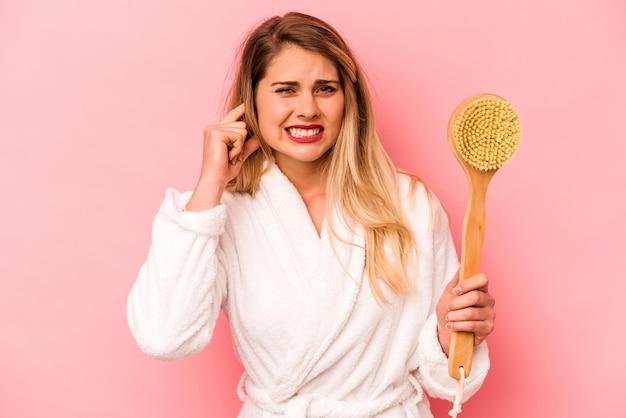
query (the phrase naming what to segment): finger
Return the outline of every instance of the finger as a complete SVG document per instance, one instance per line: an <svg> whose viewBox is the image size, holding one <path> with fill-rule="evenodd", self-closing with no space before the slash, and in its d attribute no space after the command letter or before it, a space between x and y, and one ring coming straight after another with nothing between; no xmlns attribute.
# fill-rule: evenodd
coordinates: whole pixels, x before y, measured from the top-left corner
<svg viewBox="0 0 626 418"><path fill-rule="evenodd" d="M489 293L478 290L475 290L459 296L454 297L452 301L450 301L449 310L458 310L467 308L472 307L493 307L495 303L495 300Z"/></svg>
<svg viewBox="0 0 626 418"><path fill-rule="evenodd" d="M242 155L245 144L246 143L245 138L248 134L247 130L238 130L237 133L238 133L234 140L228 144L230 148L228 154L229 161L233 164L236 164L238 161L242 161Z"/></svg>
<svg viewBox="0 0 626 418"><path fill-rule="evenodd" d="M208 127L205 131L205 144L214 143L221 143L225 145L230 155L231 153L235 156L239 153L247 134L247 130L239 125L233 125L235 124L225 126L221 125Z"/></svg>
<svg viewBox="0 0 626 418"><path fill-rule="evenodd" d="M221 129L240 130L245 130L247 131L245 122L241 121L234 121L236 122L232 122L222 123L214 127L219 130Z"/></svg>
<svg viewBox="0 0 626 418"><path fill-rule="evenodd" d="M489 334L491 334L494 328L494 321L457 321L455 322L450 322L446 323L446 328L453 332L468 332L472 333L481 341L485 339Z"/></svg>
<svg viewBox="0 0 626 418"><path fill-rule="evenodd" d="M239 157L240 161L244 161L253 153L260 148L260 142L258 138L259 137L253 136L244 142L242 153Z"/></svg>
<svg viewBox="0 0 626 418"><path fill-rule="evenodd" d="M218 135L223 135L226 140L227 146L231 147L235 146L240 148L243 144L245 138L248 134L247 129L234 127L232 128L226 128L218 130Z"/></svg>
<svg viewBox="0 0 626 418"><path fill-rule="evenodd" d="M469 277L462 281L452 290L455 295L461 295L470 292L474 290L482 290L487 291L489 281L486 275L482 273L479 273Z"/></svg>
<svg viewBox="0 0 626 418"><path fill-rule="evenodd" d="M472 307L468 307L460 310L449 311L445 317L445 322L454 322L477 321L482 321L488 319L489 315L485 312L483 308Z"/></svg>
<svg viewBox="0 0 626 418"><path fill-rule="evenodd" d="M231 163L234 164L245 161L250 155L260 148L260 142L258 137L254 136L245 141L242 148L240 153L236 156L231 159Z"/></svg>
<svg viewBox="0 0 626 418"><path fill-rule="evenodd" d="M203 131L203 135L205 139L219 140L226 135L226 140L231 136L227 133L236 133L241 136L245 137L247 135L247 131L246 126L244 122L235 122L231 123L216 125L212 125L205 127Z"/></svg>
<svg viewBox="0 0 626 418"><path fill-rule="evenodd" d="M242 116L244 115L245 111L245 105L242 103L228 112L221 122L222 124L239 121Z"/></svg>

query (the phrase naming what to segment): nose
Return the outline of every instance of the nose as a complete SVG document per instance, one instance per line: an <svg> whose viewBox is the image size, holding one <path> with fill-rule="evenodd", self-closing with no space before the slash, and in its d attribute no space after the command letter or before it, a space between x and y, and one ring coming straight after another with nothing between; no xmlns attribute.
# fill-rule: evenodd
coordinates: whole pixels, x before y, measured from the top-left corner
<svg viewBox="0 0 626 418"><path fill-rule="evenodd" d="M295 111L296 115L301 118L306 119L311 119L316 117L320 115L320 110L316 99L313 94L309 93L299 95Z"/></svg>

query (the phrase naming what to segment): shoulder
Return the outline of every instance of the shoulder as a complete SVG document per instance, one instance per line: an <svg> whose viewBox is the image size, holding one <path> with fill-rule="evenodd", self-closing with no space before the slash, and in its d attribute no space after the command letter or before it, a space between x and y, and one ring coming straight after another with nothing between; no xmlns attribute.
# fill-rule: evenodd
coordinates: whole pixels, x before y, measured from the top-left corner
<svg viewBox="0 0 626 418"><path fill-rule="evenodd" d="M226 209L230 220L236 222L242 216L246 217L251 213L255 213L255 208L258 204L255 197L248 193L225 191L221 198L221 203Z"/></svg>
<svg viewBox="0 0 626 418"><path fill-rule="evenodd" d="M409 211L411 212L418 209L426 209L431 210L438 205L438 201L435 195L419 177L411 173L403 171L399 171L396 176L398 189L398 196L401 205L405 211Z"/></svg>
<svg viewBox="0 0 626 418"><path fill-rule="evenodd" d="M397 175L398 190L400 203L407 219L415 228L417 223L421 230L424 226L428 226L427 230L438 229L442 227L447 228L448 224L448 217L446 212L439 200L433 191L417 176L408 172L400 171Z"/></svg>

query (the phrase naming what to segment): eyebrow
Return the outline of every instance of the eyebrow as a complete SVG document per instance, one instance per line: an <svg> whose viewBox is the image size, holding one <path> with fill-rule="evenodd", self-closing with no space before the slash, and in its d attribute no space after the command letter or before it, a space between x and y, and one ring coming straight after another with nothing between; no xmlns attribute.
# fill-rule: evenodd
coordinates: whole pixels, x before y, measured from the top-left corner
<svg viewBox="0 0 626 418"><path fill-rule="evenodd" d="M271 84L271 86L280 85L294 86L298 86L300 82L294 81L276 81ZM315 83L316 85L325 84L340 84L339 81L335 80L316 80Z"/></svg>

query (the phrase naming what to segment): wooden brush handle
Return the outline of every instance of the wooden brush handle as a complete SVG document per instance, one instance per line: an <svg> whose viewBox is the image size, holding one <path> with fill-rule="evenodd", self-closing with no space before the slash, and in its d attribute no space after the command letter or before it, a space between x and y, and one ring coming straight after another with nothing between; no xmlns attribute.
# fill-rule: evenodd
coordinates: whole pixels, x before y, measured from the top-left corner
<svg viewBox="0 0 626 418"><path fill-rule="evenodd" d="M461 255L459 277L459 283L479 272L480 261L485 231L485 205L487 188L495 170L483 172L471 170L468 171L469 189L468 204L463 225L461 249ZM452 332L448 366L450 376L458 380L460 379L459 367L463 366L465 377L469 376L471 370L474 342L474 334L469 332Z"/></svg>

